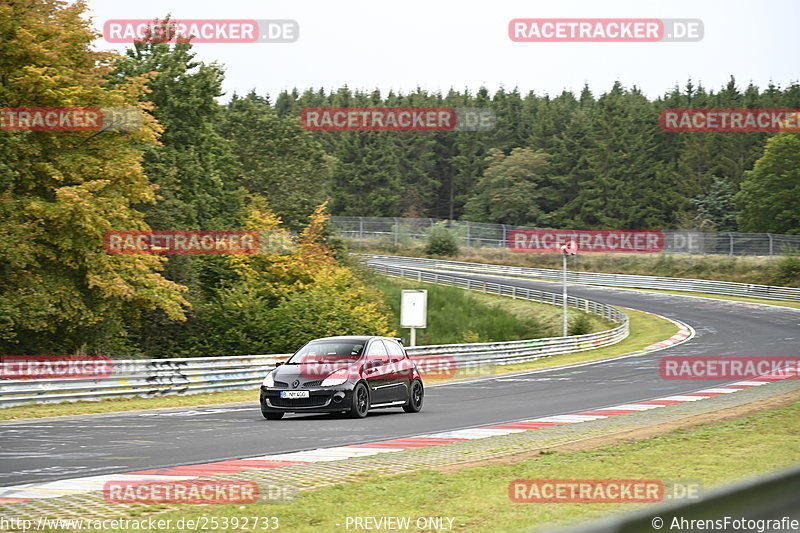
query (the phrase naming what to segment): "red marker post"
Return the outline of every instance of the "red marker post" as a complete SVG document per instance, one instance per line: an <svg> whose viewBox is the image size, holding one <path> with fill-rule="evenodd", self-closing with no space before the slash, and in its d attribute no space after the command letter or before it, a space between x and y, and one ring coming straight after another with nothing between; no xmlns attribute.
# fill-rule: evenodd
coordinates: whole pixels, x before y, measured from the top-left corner
<svg viewBox="0 0 800 533"><path fill-rule="evenodd" d="M567 337L568 331L567 288L567 259L568 255L576 255L578 249L576 241L573 238L569 243L561 246L561 250L563 255L563 281L562 288L563 310L563 336Z"/></svg>

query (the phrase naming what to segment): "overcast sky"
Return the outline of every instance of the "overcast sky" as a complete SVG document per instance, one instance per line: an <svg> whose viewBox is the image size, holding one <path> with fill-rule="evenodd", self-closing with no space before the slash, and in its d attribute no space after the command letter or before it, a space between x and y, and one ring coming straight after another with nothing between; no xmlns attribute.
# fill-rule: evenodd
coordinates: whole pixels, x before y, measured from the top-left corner
<svg viewBox="0 0 800 533"><path fill-rule="evenodd" d="M419 86L430 91L486 87L493 91L501 87L554 94L564 89L579 91L586 82L596 94L606 91L617 79L627 86L637 85L652 98L691 78L709 88L719 89L733 73L741 87L752 81L762 87L771 81L783 87L800 78L800 0L522 0L399 0L228 0L213 2L206 0L87 0L95 29L101 30L105 19L150 19L171 13L175 19L293 19L299 22L300 38L295 43L196 44L197 58L207 62L217 61L226 67L226 101L234 91L275 95L283 89L316 87L337 88L346 84L353 89L409 91ZM517 43L510 40L506 29L511 18L700 18L704 24L704 40L686 43ZM97 49L122 51L126 46L97 40Z"/></svg>

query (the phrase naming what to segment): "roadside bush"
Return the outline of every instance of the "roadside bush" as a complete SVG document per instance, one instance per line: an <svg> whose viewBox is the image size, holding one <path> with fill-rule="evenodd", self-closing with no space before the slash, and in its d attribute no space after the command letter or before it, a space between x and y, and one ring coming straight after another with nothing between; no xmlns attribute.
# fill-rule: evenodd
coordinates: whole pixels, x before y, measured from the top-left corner
<svg viewBox="0 0 800 533"><path fill-rule="evenodd" d="M568 335L583 335L591 332L592 328L592 324L588 315L584 313L578 313L571 316L568 326Z"/></svg>
<svg viewBox="0 0 800 533"><path fill-rule="evenodd" d="M322 273L316 277L314 285L303 291L290 294L276 307L268 311L266 323L263 333L268 340L272 352L288 353L294 351L311 339L320 337L340 335L374 335L393 336L397 333L389 325L388 310L384 306L380 293L375 289L368 287L350 271L344 268L335 268Z"/></svg>
<svg viewBox="0 0 800 533"><path fill-rule="evenodd" d="M433 256L453 256L458 254L459 249L455 237L450 229L442 223L437 223L428 230L427 237L427 244L425 248L425 254Z"/></svg>
<svg viewBox="0 0 800 533"><path fill-rule="evenodd" d="M800 252L795 251L784 255L777 260L774 269L776 283L780 285L793 286L800 286Z"/></svg>

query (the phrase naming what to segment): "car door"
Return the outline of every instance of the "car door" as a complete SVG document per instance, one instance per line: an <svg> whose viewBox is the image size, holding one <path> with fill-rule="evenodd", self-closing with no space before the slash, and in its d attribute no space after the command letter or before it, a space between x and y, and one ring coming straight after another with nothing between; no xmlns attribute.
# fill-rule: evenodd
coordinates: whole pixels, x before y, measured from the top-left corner
<svg viewBox="0 0 800 533"><path fill-rule="evenodd" d="M409 392L408 384L411 378L413 367L411 363L406 356L401 346L397 341L386 339L383 341L386 346L389 357L387 369L387 388L391 393L392 401L407 401Z"/></svg>
<svg viewBox="0 0 800 533"><path fill-rule="evenodd" d="M371 404L377 404L392 402L389 380L386 373L389 356L386 347L380 339L373 339L366 348L366 367L364 373L370 390Z"/></svg>

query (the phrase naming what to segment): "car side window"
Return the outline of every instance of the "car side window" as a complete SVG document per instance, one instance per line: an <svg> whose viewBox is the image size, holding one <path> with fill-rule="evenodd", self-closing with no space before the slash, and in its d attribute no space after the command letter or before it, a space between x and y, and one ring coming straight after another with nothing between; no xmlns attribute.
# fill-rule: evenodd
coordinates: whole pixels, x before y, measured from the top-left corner
<svg viewBox="0 0 800 533"><path fill-rule="evenodd" d="M389 359L389 355L383 342L379 339L374 339L369 345L367 351L367 359L370 364L374 366L377 366L388 363Z"/></svg>
<svg viewBox="0 0 800 533"><path fill-rule="evenodd" d="M391 361L399 361L405 358L405 355L402 348L398 342L390 340L385 340L384 343L386 345L390 360Z"/></svg>

